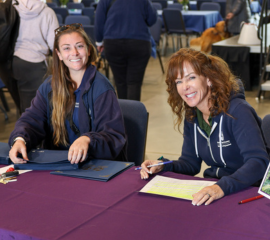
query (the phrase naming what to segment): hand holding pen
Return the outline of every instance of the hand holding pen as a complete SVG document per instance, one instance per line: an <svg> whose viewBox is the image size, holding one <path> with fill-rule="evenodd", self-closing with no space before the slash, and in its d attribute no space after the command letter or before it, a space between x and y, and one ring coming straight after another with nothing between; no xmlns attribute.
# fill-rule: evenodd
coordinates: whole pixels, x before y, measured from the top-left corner
<svg viewBox="0 0 270 240"><path fill-rule="evenodd" d="M173 162L174 161L169 161L165 162L157 160L147 160L143 162L140 168L136 168L136 170L137 170L141 169L140 173L141 177L141 179L147 179L149 178L149 174L154 174L159 172L163 170L164 166L164 164L168 164Z"/></svg>

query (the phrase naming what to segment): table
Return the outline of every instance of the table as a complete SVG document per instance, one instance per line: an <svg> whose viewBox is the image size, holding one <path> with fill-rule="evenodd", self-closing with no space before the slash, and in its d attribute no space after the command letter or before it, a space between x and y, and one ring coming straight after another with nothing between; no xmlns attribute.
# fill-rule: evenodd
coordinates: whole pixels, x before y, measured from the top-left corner
<svg viewBox="0 0 270 240"><path fill-rule="evenodd" d="M123 240L153 239L158 240L168 239L172 240L187 239L217 239L221 240L258 239L269 239L270 205L270 200L265 198L241 205L237 205L239 201L258 195L258 188L252 187L238 193L232 194L213 203L208 206L193 206L190 201L138 192L149 180L140 180L139 172L131 168L107 182L102 182L52 175L47 171L34 171L20 175L17 182L0 185L1 196L0 201L1 208L0 221L0 239L18 239L22 240L49 239L87 239L102 240L106 239ZM195 179L194 177L168 172L164 172L160 175L184 179Z"/></svg>
<svg viewBox="0 0 270 240"><path fill-rule="evenodd" d="M223 20L219 12L217 11L186 11L188 12L182 11L183 18L185 23L185 27L192 30L196 32L202 32L207 29L211 27L215 26L216 23Z"/></svg>
<svg viewBox="0 0 270 240"><path fill-rule="evenodd" d="M212 44L212 54L215 54L221 57L225 61L227 62L234 74L240 77L244 84L245 90L250 91L252 90L252 84L251 79L258 83L259 73L260 69L259 65L259 61L260 45L246 45L238 44L239 35L237 35L232 37L216 43Z"/></svg>

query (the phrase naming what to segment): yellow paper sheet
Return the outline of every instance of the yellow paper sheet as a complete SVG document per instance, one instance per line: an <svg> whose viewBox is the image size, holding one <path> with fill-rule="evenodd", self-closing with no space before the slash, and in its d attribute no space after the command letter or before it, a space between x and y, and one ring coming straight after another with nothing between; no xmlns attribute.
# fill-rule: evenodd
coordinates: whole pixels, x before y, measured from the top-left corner
<svg viewBox="0 0 270 240"><path fill-rule="evenodd" d="M141 192L155 194L167 196L184 199L188 200L192 200L193 199L192 195L207 186L211 186L217 182L210 181L206 181L202 180L203 181L193 180L181 180L168 177L160 176L156 176L139 191Z"/></svg>

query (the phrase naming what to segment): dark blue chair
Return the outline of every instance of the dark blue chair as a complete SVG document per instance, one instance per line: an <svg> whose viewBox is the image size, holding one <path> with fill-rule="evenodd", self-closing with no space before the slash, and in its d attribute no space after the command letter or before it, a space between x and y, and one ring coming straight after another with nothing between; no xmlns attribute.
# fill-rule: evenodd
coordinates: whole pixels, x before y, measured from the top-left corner
<svg viewBox="0 0 270 240"><path fill-rule="evenodd" d="M118 99L119 104L123 115L125 126L127 137L127 158L129 162L134 162L136 166L140 166L144 159L145 155L146 143L148 123L148 113L143 103L139 101L131 100Z"/></svg>
<svg viewBox="0 0 270 240"><path fill-rule="evenodd" d="M69 14L68 9L67 8L57 7L56 8L52 8L56 14L60 14L62 17L64 23L66 18Z"/></svg>
<svg viewBox="0 0 270 240"><path fill-rule="evenodd" d="M210 0L197 0L197 10L200 10L201 8L201 4L204 2L213 2Z"/></svg>
<svg viewBox="0 0 270 240"><path fill-rule="evenodd" d="M171 9L177 9L181 11L182 9L182 4L178 3L174 3L172 4L168 4L168 7L166 8Z"/></svg>
<svg viewBox="0 0 270 240"><path fill-rule="evenodd" d="M48 7L52 8L57 7L58 7L57 3L52 2L50 3L46 3Z"/></svg>
<svg viewBox="0 0 270 240"><path fill-rule="evenodd" d="M71 2L67 3L67 8L70 9L83 9L85 7L83 3L80 3Z"/></svg>
<svg viewBox="0 0 270 240"><path fill-rule="evenodd" d="M92 2L93 3L96 1L94 0L82 0L81 2L83 3L85 7L90 7Z"/></svg>
<svg viewBox="0 0 270 240"><path fill-rule="evenodd" d="M152 5L154 9L158 10L162 10L162 6L161 3L155 2L153 2Z"/></svg>
<svg viewBox="0 0 270 240"><path fill-rule="evenodd" d="M95 39L94 25L84 25L83 27L85 32L86 32L88 36L94 45L95 45L96 40Z"/></svg>
<svg viewBox="0 0 270 240"><path fill-rule="evenodd" d="M161 58L160 49L159 45L161 36L162 22L163 21L159 18L158 18L155 24L150 27L149 29L152 36L156 44L156 50L157 54L160 64L163 73L164 75L164 69L163 64Z"/></svg>
<svg viewBox="0 0 270 240"><path fill-rule="evenodd" d="M262 131L268 147L270 147L270 114L266 115L262 120L262 126L261 124Z"/></svg>
<svg viewBox="0 0 270 240"><path fill-rule="evenodd" d="M80 23L84 26L85 25L91 25L91 22L89 17L85 16L80 16L82 15L76 16L70 15L66 17L65 21L65 25L76 23Z"/></svg>
<svg viewBox="0 0 270 240"><path fill-rule="evenodd" d="M82 11L82 15L88 16L89 17L91 21L91 25L94 25L95 21L95 8L91 7L86 7L88 8L83 8Z"/></svg>
<svg viewBox="0 0 270 240"><path fill-rule="evenodd" d="M154 3L155 2L160 3L162 5L162 9L167 8L168 2L167 4L167 0L155 0L151 1Z"/></svg>
<svg viewBox="0 0 270 240"><path fill-rule="evenodd" d="M200 10L211 11L216 11L220 12L221 8L220 4L217 2L203 2L200 7Z"/></svg>
<svg viewBox="0 0 270 240"><path fill-rule="evenodd" d="M6 122L8 119L7 111L8 112L10 110L5 97L4 94L3 88L5 88L5 84L3 83L1 79L0 80L0 98L3 104L4 108L0 105L0 109L4 114Z"/></svg>
<svg viewBox="0 0 270 240"><path fill-rule="evenodd" d="M56 14L58 21L59 25L62 24L63 24L63 19L61 15L60 14Z"/></svg>
<svg viewBox="0 0 270 240"><path fill-rule="evenodd" d="M180 40L180 46L182 49L182 37L183 35L186 39L186 46L189 47L189 36L193 34L196 34L191 30L186 28L185 25L182 15L181 11L176 9L168 9L168 8L163 10L163 18L167 36L172 36L173 50L175 53L176 51L174 40L174 35L178 36L177 37L177 47ZM164 42L164 46L166 46L165 44Z"/></svg>

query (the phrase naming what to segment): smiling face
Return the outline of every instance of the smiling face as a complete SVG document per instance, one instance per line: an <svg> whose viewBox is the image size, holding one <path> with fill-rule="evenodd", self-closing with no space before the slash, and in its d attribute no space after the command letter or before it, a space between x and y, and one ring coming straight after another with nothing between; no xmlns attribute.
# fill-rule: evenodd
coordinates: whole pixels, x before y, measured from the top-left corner
<svg viewBox="0 0 270 240"><path fill-rule="evenodd" d="M60 60L64 62L64 63L68 68L70 72L71 76L73 73L80 72L84 72L86 69L87 62L90 55L90 49L88 49L84 39L80 34L76 32L71 32L73 33L68 33L61 36L59 40L59 51L56 49L57 54Z"/></svg>
<svg viewBox="0 0 270 240"><path fill-rule="evenodd" d="M191 107L197 107L200 111L204 113L208 113L209 109L208 100L210 96L210 89L211 83L207 77L197 75L190 64L186 62L184 62L183 67L183 78L181 78L180 71L175 81L177 89L178 92L182 99Z"/></svg>

